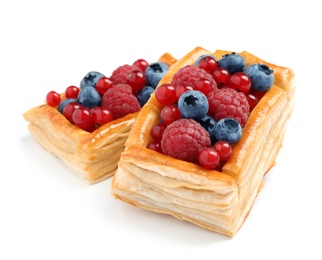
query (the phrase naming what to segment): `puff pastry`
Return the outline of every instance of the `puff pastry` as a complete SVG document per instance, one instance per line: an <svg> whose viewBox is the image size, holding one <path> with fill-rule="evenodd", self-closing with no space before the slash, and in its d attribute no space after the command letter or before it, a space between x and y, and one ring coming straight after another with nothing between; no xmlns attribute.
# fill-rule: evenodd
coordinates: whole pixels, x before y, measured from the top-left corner
<svg viewBox="0 0 322 260"><path fill-rule="evenodd" d="M45 149L54 156L60 158L68 167L75 174L89 184L93 184L99 182L112 176L116 169L121 153L124 149L126 139L138 113L133 113L103 125L91 133L87 132L72 124L55 108L45 104L30 109L23 114L25 120L29 122L28 127L31 134ZM160 57L159 61L166 62L169 66L175 61L174 57L167 52Z"/></svg>
<svg viewBox="0 0 322 260"><path fill-rule="evenodd" d="M220 233L230 237L234 237L244 222L251 209L255 199L263 184L263 177L272 167L282 143L288 120L293 110L295 81L294 74L291 69L269 63L262 60L248 52L244 51L239 54L245 58L247 66L252 63L264 63L274 70L274 85L264 96L251 113L243 131L242 139L234 146L232 155L223 167L222 171L208 170L198 165L173 158L148 149L147 145L151 139L150 134L151 129L159 120L159 112L162 107L153 94L145 106L139 113L127 139L126 144L111 184L111 193L115 198L132 205L148 210L173 216L181 220L190 222L208 230ZM200 55L212 53L198 46L173 65L159 84L170 82L173 75L179 68L187 64L192 64ZM218 50L212 54L218 59L230 51Z"/></svg>

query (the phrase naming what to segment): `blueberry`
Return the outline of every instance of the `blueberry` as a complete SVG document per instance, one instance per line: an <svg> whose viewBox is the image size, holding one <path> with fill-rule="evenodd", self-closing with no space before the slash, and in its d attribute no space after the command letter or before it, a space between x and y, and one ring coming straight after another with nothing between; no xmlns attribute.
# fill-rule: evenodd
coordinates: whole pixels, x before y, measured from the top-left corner
<svg viewBox="0 0 322 260"><path fill-rule="evenodd" d="M146 81L146 85L153 87L155 89L159 82L168 70L170 66L163 62L154 62L147 67L145 71Z"/></svg>
<svg viewBox="0 0 322 260"><path fill-rule="evenodd" d="M146 86L140 90L137 95L137 98L139 102L141 107L143 107L150 97L153 92L154 92L154 88L150 86Z"/></svg>
<svg viewBox="0 0 322 260"><path fill-rule="evenodd" d="M99 78L104 77L104 74L101 73L96 71L91 71L87 73L81 81L80 84L80 88L83 88L85 86L90 86L95 87L95 85Z"/></svg>
<svg viewBox="0 0 322 260"><path fill-rule="evenodd" d="M63 110L66 105L71 102L78 102L77 99L73 98L69 98L69 99L64 100L59 104L58 109L60 113L63 113Z"/></svg>
<svg viewBox="0 0 322 260"><path fill-rule="evenodd" d="M203 58L208 56L214 58L217 62L217 60L213 55L209 54L204 54L200 56L199 56L195 62L194 65L197 66L198 66L199 61Z"/></svg>
<svg viewBox="0 0 322 260"><path fill-rule="evenodd" d="M252 64L247 67L245 71L245 72L251 79L252 85L251 83L251 88L256 91L262 92L266 91L270 89L274 82L274 76L272 68L271 70L267 65L256 63L258 64Z"/></svg>
<svg viewBox="0 0 322 260"><path fill-rule="evenodd" d="M211 139L212 144L216 143L215 130L217 122L216 119L211 116L207 114L198 120L198 121L209 134Z"/></svg>
<svg viewBox="0 0 322 260"><path fill-rule="evenodd" d="M232 54L227 54L223 55L221 59L218 62L218 66L227 69L230 73L231 75L237 72L242 72L245 70L246 66L246 62L244 58L240 55L235 53L235 52L230 53Z"/></svg>
<svg viewBox="0 0 322 260"><path fill-rule="evenodd" d="M179 97L178 103L178 107L183 118L187 118L198 119L202 118L208 111L209 106L207 98L202 92L195 90L189 90L185 92Z"/></svg>
<svg viewBox="0 0 322 260"><path fill-rule="evenodd" d="M101 104L101 97L100 95L94 87L87 86L82 88L81 87L78 98L78 102L82 105L90 109L96 106L100 106Z"/></svg>
<svg viewBox="0 0 322 260"><path fill-rule="evenodd" d="M223 118L217 122L214 133L217 140L220 141L226 141L230 143L234 143L238 141L239 141L242 136L242 130L241 126L238 121L232 118Z"/></svg>

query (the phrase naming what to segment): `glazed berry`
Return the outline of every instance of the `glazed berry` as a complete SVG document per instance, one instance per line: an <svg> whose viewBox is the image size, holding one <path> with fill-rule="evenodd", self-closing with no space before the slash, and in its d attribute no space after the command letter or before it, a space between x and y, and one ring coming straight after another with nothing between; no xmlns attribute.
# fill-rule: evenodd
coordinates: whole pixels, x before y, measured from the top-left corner
<svg viewBox="0 0 322 260"><path fill-rule="evenodd" d="M166 127L167 126L163 123L159 123L155 125L154 125L151 130L151 133L150 133L153 140L160 141L162 137L164 131Z"/></svg>
<svg viewBox="0 0 322 260"><path fill-rule="evenodd" d="M68 86L65 91L65 95L67 99L69 98L73 98L77 99L80 91L80 89L76 86L70 85L72 86Z"/></svg>
<svg viewBox="0 0 322 260"><path fill-rule="evenodd" d="M171 83L165 83L157 87L155 91L155 96L159 103L165 105L167 105L174 104L178 99L176 95L176 90Z"/></svg>
<svg viewBox="0 0 322 260"><path fill-rule="evenodd" d="M267 65L261 64L252 64L246 68L245 73L250 77L252 82L252 86L251 86L253 90L261 92L266 91L270 89L274 82L274 76L272 68L271 70Z"/></svg>
<svg viewBox="0 0 322 260"><path fill-rule="evenodd" d="M198 160L200 165L207 169L213 169L217 167L219 165L220 161L220 157L217 151L212 148L203 148L205 149L201 150L198 156Z"/></svg>
<svg viewBox="0 0 322 260"><path fill-rule="evenodd" d="M161 121L167 125L168 125L177 120L181 118L182 117L180 111L178 107L174 105L166 105L161 109L160 113L160 117Z"/></svg>
<svg viewBox="0 0 322 260"><path fill-rule="evenodd" d="M220 157L220 161L227 161L231 155L232 153L232 147L230 143L225 141L218 141L213 145L213 149L217 151Z"/></svg>
<svg viewBox="0 0 322 260"><path fill-rule="evenodd" d="M130 72L132 70L132 66L128 64L124 64L116 68L112 73L110 77L114 84L125 84L127 81L127 76Z"/></svg>
<svg viewBox="0 0 322 260"><path fill-rule="evenodd" d="M206 95L207 95L212 92L218 89L217 86L216 82L212 80L211 81L208 79L201 79L196 81L193 89L201 92Z"/></svg>
<svg viewBox="0 0 322 260"><path fill-rule="evenodd" d="M72 121L73 119L74 124L82 129L86 130L90 128L94 124L90 110L87 107L81 106L75 110L73 114Z"/></svg>
<svg viewBox="0 0 322 260"><path fill-rule="evenodd" d="M63 110L63 114L71 123L75 123L73 121L73 114L75 110L81 106L78 102L70 102L67 104L66 105Z"/></svg>
<svg viewBox="0 0 322 260"><path fill-rule="evenodd" d="M101 97L100 95L95 88L96 87L84 87L80 90L78 98L78 102L82 105L90 109L94 107L102 105L101 104Z"/></svg>
<svg viewBox="0 0 322 260"><path fill-rule="evenodd" d="M235 90L230 88L222 88L212 93L207 96L209 104L209 114L215 117L216 120L218 121L223 118L230 117L236 119L240 123L243 128L249 116L249 105L246 97L244 93Z"/></svg>
<svg viewBox="0 0 322 260"><path fill-rule="evenodd" d="M96 82L95 87L97 91L100 95L103 95L107 90L113 86L113 82L110 78L106 77L102 77Z"/></svg>
<svg viewBox="0 0 322 260"><path fill-rule="evenodd" d="M198 119L202 118L208 111L209 106L208 103L207 97L201 92L196 90L188 90L181 95L178 101L178 107L183 118L187 118Z"/></svg>
<svg viewBox="0 0 322 260"><path fill-rule="evenodd" d="M52 91L48 92L46 97L46 101L49 106L51 106L55 107L59 105L61 101L61 97L60 94L55 91Z"/></svg>
<svg viewBox="0 0 322 260"><path fill-rule="evenodd" d="M240 55L235 53L236 52L231 52L233 53L223 55L221 59L218 62L219 67L221 67L227 69L231 75L237 72L242 72L245 70L246 66L246 62L244 58Z"/></svg>
<svg viewBox="0 0 322 260"><path fill-rule="evenodd" d="M190 90L194 89L190 86L185 86L179 85L181 86L177 86L175 90L176 92L176 100L178 100L181 95L185 92L189 90Z"/></svg>
<svg viewBox="0 0 322 260"><path fill-rule="evenodd" d="M138 96L136 96L139 102L141 107L143 107L145 104L149 99L151 95L154 91L154 87L153 89L151 86L146 86L140 90L137 95Z"/></svg>
<svg viewBox="0 0 322 260"><path fill-rule="evenodd" d="M144 73L146 69L149 65L147 61L143 59L139 59L135 61L132 65L132 67L136 67L138 68Z"/></svg>
<svg viewBox="0 0 322 260"><path fill-rule="evenodd" d="M191 162L197 162L199 153L201 150L211 145L211 141L208 132L198 123L192 119L179 119L168 125L164 131L161 141L161 147L164 154L171 156L178 159Z"/></svg>
<svg viewBox="0 0 322 260"><path fill-rule="evenodd" d="M206 55L200 59L199 60L197 63L197 65L198 67L203 69L207 72L211 74L213 73L216 68L218 68L218 63L216 59L211 55Z"/></svg>
<svg viewBox="0 0 322 260"><path fill-rule="evenodd" d="M87 86L95 87L96 82L100 79L98 78L104 77L104 74L101 73L96 71L90 71L84 76L80 83L80 88Z"/></svg>
<svg viewBox="0 0 322 260"><path fill-rule="evenodd" d="M161 147L161 143L160 141L152 140L147 146L147 148L160 153L163 153Z"/></svg>
<svg viewBox="0 0 322 260"><path fill-rule="evenodd" d="M114 120L115 119L116 119L124 116L130 113L133 113L138 111L142 108L141 107L138 100L134 94L133 96L132 89L129 85L125 84L118 84L111 87L113 88L108 89L102 97L102 106L106 107L112 112Z"/></svg>
<svg viewBox="0 0 322 260"><path fill-rule="evenodd" d="M154 88L156 88L160 81L168 70L169 69L169 65L163 62L154 62L147 67L145 71L146 80L146 84Z"/></svg>
<svg viewBox="0 0 322 260"><path fill-rule="evenodd" d="M134 94L138 93L142 88L146 86L146 79L145 75L142 71L138 69L134 69L129 72L127 76L127 80L126 83L131 86L132 89Z"/></svg>
<svg viewBox="0 0 322 260"><path fill-rule="evenodd" d="M211 139L211 143L214 144L216 140L214 133L214 132L217 122L214 117L211 116L207 114L201 118L197 120L201 125L201 126L205 128L205 129L209 134Z"/></svg>
<svg viewBox="0 0 322 260"><path fill-rule="evenodd" d="M58 111L63 114L63 110L66 105L71 102L78 102L78 100L74 98L68 98L70 99L66 99L62 101L61 102L58 107Z"/></svg>
<svg viewBox="0 0 322 260"><path fill-rule="evenodd" d="M196 89L196 84L198 81L198 90L202 92L206 95L208 94L209 90L209 89L213 91L217 89L217 85L216 85L214 80L211 75L204 70L196 66L192 65L186 65L179 69L173 76L172 81L172 85L176 88L180 86L189 86L193 88L194 89ZM202 88L204 82L207 87L204 92Z"/></svg>
<svg viewBox="0 0 322 260"><path fill-rule="evenodd" d="M212 78L213 77L219 89L225 87L227 84L228 80L229 80L231 75L230 74L228 70L224 68L218 67L217 70L216 68L212 74Z"/></svg>
<svg viewBox="0 0 322 260"><path fill-rule="evenodd" d="M251 88L251 84L252 84L251 80L249 76L243 72L237 72L230 77L227 83L227 87L234 89L241 92L245 94L248 93Z"/></svg>
<svg viewBox="0 0 322 260"><path fill-rule="evenodd" d="M252 89L250 89L250 90L246 95L247 100L249 104L249 111L251 112L261 99L264 95L267 92L259 92Z"/></svg>
<svg viewBox="0 0 322 260"><path fill-rule="evenodd" d="M198 66L200 61L205 58L209 57L217 61L217 59L211 54L204 54L200 56L199 56L194 63L195 66Z"/></svg>
<svg viewBox="0 0 322 260"><path fill-rule="evenodd" d="M223 118L217 122L215 130L215 136L218 141L225 141L231 144L236 142L239 141L242 135L242 130L241 126L238 121L232 118Z"/></svg>
<svg viewBox="0 0 322 260"><path fill-rule="evenodd" d="M91 109L91 111L92 117L94 122L100 125L102 125L112 121L113 119L113 115L111 111L108 108L104 107L95 107Z"/></svg>

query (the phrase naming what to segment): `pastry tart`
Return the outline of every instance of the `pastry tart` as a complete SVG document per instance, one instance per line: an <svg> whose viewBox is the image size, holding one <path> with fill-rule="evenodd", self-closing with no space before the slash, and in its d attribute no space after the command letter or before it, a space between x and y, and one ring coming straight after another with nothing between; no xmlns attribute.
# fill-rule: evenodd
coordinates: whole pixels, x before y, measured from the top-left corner
<svg viewBox="0 0 322 260"><path fill-rule="evenodd" d="M143 209L173 216L181 220L190 222L205 229L233 237L241 227L250 211L258 193L262 189L264 175L274 166L275 160L282 143L285 130L293 109L295 80L293 70L264 61L248 52L244 51L239 53L245 60L247 66L253 63L260 63L265 64L274 70L274 83L252 111L243 129L243 134L240 140L235 144L231 155L220 171L207 169L197 164L180 160L147 148L148 144L151 140L150 132L152 128L159 120L162 106L153 94L138 115L126 142L126 147L123 152L111 184L111 193L115 198L132 205ZM159 84L170 82L175 72L181 67L188 64L193 64L198 57L204 54L211 54L219 60L223 55L232 52L219 50L212 53L202 48L197 47L173 64L167 73Z"/></svg>
<svg viewBox="0 0 322 260"><path fill-rule="evenodd" d="M29 122L28 127L31 134L43 147L47 151L54 156L60 158L68 167L72 172L87 183L92 184L99 182L112 176L116 169L121 153L124 149L126 139L138 113L130 113L122 117L102 125L92 132L88 132L69 122L56 108L45 103L30 109L23 114L25 120ZM174 58L168 53L164 53L158 61L166 62L169 66L174 62ZM61 94L63 100L65 94Z"/></svg>

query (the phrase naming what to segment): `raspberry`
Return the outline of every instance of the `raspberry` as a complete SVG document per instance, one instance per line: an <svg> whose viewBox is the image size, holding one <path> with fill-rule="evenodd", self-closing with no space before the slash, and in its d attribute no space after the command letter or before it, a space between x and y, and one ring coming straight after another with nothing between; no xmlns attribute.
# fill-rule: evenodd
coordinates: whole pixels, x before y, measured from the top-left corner
<svg viewBox="0 0 322 260"><path fill-rule="evenodd" d="M110 77L114 84L123 84L127 83L127 76L132 69L132 66L127 64L120 66L112 72L112 75Z"/></svg>
<svg viewBox="0 0 322 260"><path fill-rule="evenodd" d="M164 154L171 156L175 158L190 162L197 162L199 152L203 149L211 146L211 142L209 134L199 123L192 119L179 119L168 125L164 131L161 141L161 147Z"/></svg>
<svg viewBox="0 0 322 260"><path fill-rule="evenodd" d="M133 95L132 90L132 89L129 85L125 84L119 84L115 85L106 91L102 97L102 106L106 107L112 112L114 120L115 119L125 116L129 113L133 113L139 111L141 108L137 98Z"/></svg>
<svg viewBox="0 0 322 260"><path fill-rule="evenodd" d="M246 97L244 93L236 91L235 89L227 88L223 88L211 93L207 97L209 104L209 109L208 113L213 116L214 116L217 121L221 119L229 117L234 119L238 121L243 128L248 118L249 112L249 105Z"/></svg>
<svg viewBox="0 0 322 260"><path fill-rule="evenodd" d="M202 92L206 95L212 91L217 90L217 85L212 76L203 69L196 66L190 65L186 65L178 70L174 75L172 80L172 84L175 88L185 86L191 86L194 90L198 90Z"/></svg>

